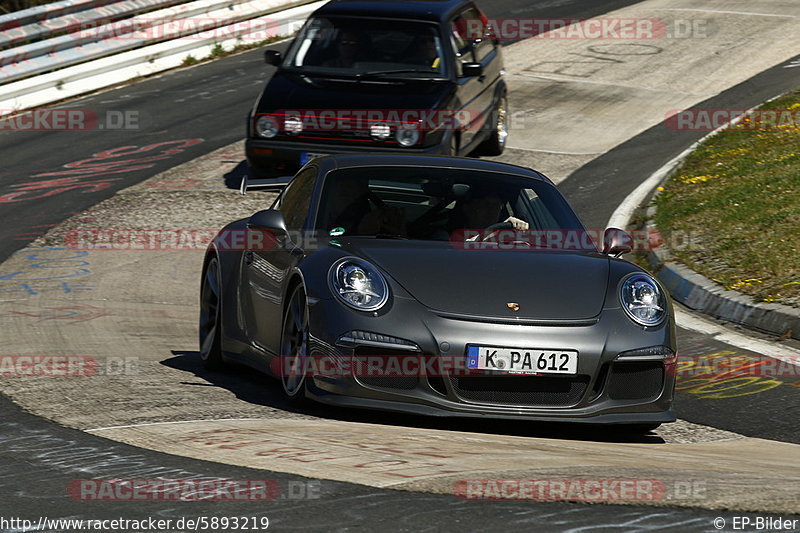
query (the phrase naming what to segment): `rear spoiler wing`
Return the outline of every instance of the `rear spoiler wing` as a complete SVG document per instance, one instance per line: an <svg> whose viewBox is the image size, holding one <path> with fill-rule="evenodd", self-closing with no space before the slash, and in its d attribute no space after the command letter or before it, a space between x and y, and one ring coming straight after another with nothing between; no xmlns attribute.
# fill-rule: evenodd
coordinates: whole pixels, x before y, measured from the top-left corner
<svg viewBox="0 0 800 533"><path fill-rule="evenodd" d="M284 176L273 178L250 178L246 173L242 179L240 186L240 194L245 195L250 190L281 190L285 188L294 176Z"/></svg>

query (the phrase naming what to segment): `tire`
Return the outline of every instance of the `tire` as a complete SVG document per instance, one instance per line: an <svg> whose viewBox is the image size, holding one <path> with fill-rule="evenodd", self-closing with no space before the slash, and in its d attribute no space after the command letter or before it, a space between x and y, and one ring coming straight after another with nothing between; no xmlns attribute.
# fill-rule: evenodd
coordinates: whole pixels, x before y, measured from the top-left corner
<svg viewBox="0 0 800 533"><path fill-rule="evenodd" d="M448 156L458 156L459 146L459 142L458 138L454 132L450 139L448 150Z"/></svg>
<svg viewBox="0 0 800 533"><path fill-rule="evenodd" d="M222 369L224 365L221 346L222 300L221 278L218 259L214 256L207 264L203 272L201 286L199 324L199 351L201 360L205 369L214 371Z"/></svg>
<svg viewBox="0 0 800 533"><path fill-rule="evenodd" d="M308 355L309 327L309 312L306 300L306 295L303 285L298 285L292 292L285 309L281 336L280 353L281 358L293 358L293 360L281 361L281 368L280 377L285 397L291 403L297 405L304 403L306 399L305 393L306 389L305 362ZM299 369L299 374L288 374L287 369Z"/></svg>
<svg viewBox="0 0 800 533"><path fill-rule="evenodd" d="M476 151L479 155L492 156L500 156L504 151L508 134L507 123L507 97L502 94L492 115L491 122L493 125L492 131L487 139L479 145Z"/></svg>

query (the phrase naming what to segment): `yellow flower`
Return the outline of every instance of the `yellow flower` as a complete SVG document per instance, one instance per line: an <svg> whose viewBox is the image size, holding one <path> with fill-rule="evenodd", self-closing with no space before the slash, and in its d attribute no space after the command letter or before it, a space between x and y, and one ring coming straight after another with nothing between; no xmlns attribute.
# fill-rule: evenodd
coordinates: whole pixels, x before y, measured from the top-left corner
<svg viewBox="0 0 800 533"><path fill-rule="evenodd" d="M755 283L762 283L762 281L758 279L754 278L749 279L741 280L726 287L729 290L735 290L739 288L747 286L751 286Z"/></svg>
<svg viewBox="0 0 800 533"><path fill-rule="evenodd" d="M685 184L693 184L702 183L720 177L720 175L702 175L698 176L679 176L678 180Z"/></svg>

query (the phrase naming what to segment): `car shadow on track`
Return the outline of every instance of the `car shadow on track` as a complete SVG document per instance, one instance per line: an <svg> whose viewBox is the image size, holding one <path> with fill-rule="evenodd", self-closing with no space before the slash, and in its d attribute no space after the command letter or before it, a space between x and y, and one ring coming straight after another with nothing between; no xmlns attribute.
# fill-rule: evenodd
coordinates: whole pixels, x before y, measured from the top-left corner
<svg viewBox="0 0 800 533"><path fill-rule="evenodd" d="M263 405L288 412L332 420L440 430L541 438L604 442L664 444L664 440L657 435L624 431L617 427L586 424L574 424L543 422L528 422L516 420L454 418L441 418L352 408L344 409L311 402L301 409L289 404L283 395L279 381L264 374L258 373L247 367L233 364L221 372L213 372L203 368L198 352L172 350L174 357L161 361L163 365L192 374L233 393L238 399L256 405Z"/></svg>
<svg viewBox="0 0 800 533"><path fill-rule="evenodd" d="M248 174L249 168L247 161L243 160L236 165L232 170L224 174L224 183L227 188L232 189L239 190L244 176Z"/></svg>

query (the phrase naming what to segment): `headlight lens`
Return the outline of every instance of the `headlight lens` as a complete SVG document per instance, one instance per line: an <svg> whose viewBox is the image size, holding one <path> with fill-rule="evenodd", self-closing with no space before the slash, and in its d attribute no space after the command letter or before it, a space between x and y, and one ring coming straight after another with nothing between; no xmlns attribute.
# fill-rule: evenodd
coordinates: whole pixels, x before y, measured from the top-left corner
<svg viewBox="0 0 800 533"><path fill-rule="evenodd" d="M255 127L256 135L267 138L272 138L276 136L279 130L278 123L274 117L265 115L260 117L256 120Z"/></svg>
<svg viewBox="0 0 800 533"><path fill-rule="evenodd" d="M653 278L645 274L633 274L626 278L622 284L620 294L620 300L623 308L628 316L637 323L644 326L655 326L662 322L666 315L666 303L664 294Z"/></svg>
<svg viewBox="0 0 800 533"><path fill-rule="evenodd" d="M388 301L388 287L384 278L373 266L366 262L355 258L347 258L340 260L331 267L330 274L330 283L333 293L345 304L355 309L363 311L374 311L382 307Z"/></svg>
<svg viewBox="0 0 800 533"><path fill-rule="evenodd" d="M410 147L414 145L419 141L420 135L419 131L415 128L401 127L397 132L395 136L396 139L399 144L404 147Z"/></svg>

